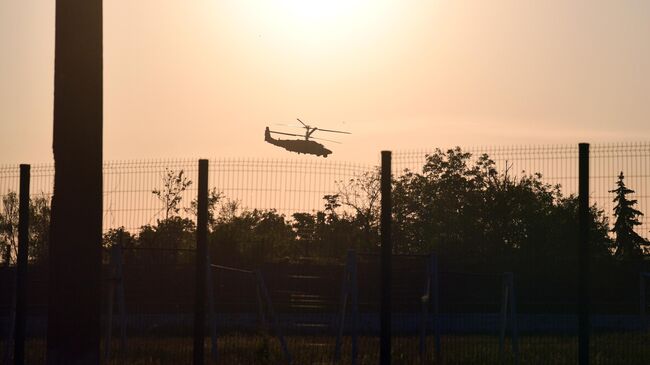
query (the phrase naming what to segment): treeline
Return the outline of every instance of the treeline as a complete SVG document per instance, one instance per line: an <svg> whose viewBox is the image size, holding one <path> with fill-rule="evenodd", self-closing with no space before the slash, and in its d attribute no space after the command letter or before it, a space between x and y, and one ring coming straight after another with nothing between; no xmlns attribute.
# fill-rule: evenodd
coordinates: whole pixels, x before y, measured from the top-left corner
<svg viewBox="0 0 650 365"><path fill-rule="evenodd" d="M562 194L561 186L544 183L540 174L497 170L495 163L486 154L475 158L458 148L445 151L438 150L427 156L421 172L405 171L393 180L394 246L396 253L437 253L441 261L456 267L495 267L516 269L545 264L567 267L576 263L578 200L576 196ZM213 189L209 195L209 249L214 261L229 263L248 263L275 260L296 260L306 257L322 260L339 259L351 248L365 252L378 251L380 195L378 171L369 171L353 179L338 182L338 193L324 196L322 209L316 212L296 213L289 217L272 210L247 209ZM156 260L162 263L180 263L191 259L189 252L195 245L195 218L196 200L192 201L189 209L181 209L183 194L192 183L181 171L168 170L160 187L151 191L161 202L165 217L154 224L142 226L138 232L128 232L121 228L111 230L103 236L106 248L120 242L134 259L144 259L157 249ZM634 208L636 202L627 198L633 191L626 187L622 172L611 197L616 203L614 228L610 230L610 223L605 213L594 204L590 209L591 252L596 260L616 262L642 262L648 242L634 231L641 213ZM17 227L17 202L14 192L3 198L4 211L0 215L0 240L3 262L8 263L15 254ZM46 200L33 200L31 261L38 261L44 258L49 220L49 207Z"/></svg>

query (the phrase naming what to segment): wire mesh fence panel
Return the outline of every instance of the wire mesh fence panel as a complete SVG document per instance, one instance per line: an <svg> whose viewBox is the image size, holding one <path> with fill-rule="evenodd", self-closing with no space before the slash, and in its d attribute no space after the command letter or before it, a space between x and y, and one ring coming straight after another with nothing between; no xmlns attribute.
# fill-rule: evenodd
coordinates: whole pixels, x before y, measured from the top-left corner
<svg viewBox="0 0 650 365"><path fill-rule="evenodd" d="M268 291L264 277L258 270L214 264L210 264L210 280L215 284L210 293L215 298L208 301L214 303L213 307L209 308L214 322L210 323L211 358L221 363L243 364L248 363L286 363L288 355L285 335L277 317L277 312Z"/></svg>
<svg viewBox="0 0 650 365"><path fill-rule="evenodd" d="M518 322L519 316L516 312L516 297L512 297L515 287L508 284L508 273L462 272L451 272L441 271L440 276L440 287L439 291L440 309L441 345L442 357L448 363L515 363L520 359ZM540 360L533 363L544 363Z"/></svg>
<svg viewBox="0 0 650 365"><path fill-rule="evenodd" d="M263 266L263 271L271 298L278 314L280 330L286 335L288 350L294 363L315 363L330 362L334 359L336 333L338 329L337 317L339 306L339 299L342 277L341 270L342 264L325 264L316 262L296 264L278 263L273 264L268 263Z"/></svg>
<svg viewBox="0 0 650 365"><path fill-rule="evenodd" d="M609 263L598 260L591 260L591 279L592 292L590 309L591 329L590 356L594 363L604 364L625 362L642 364L650 362L650 352L648 348L649 333L645 316L643 297L648 286L644 282L645 273L650 267L647 261Z"/></svg>
<svg viewBox="0 0 650 365"><path fill-rule="evenodd" d="M121 255L113 255L106 266L104 278L102 318L103 316L102 351L104 363L111 364L137 363L149 361L162 364L189 363L192 357L192 347L195 269L194 260L195 253L193 249L171 249L127 246L121 249Z"/></svg>
<svg viewBox="0 0 650 365"><path fill-rule="evenodd" d="M54 168L48 164L31 165L30 198L30 219L27 276L25 342L25 362L31 364L44 364L46 350L45 341L47 324L48 244L51 199ZM14 334L16 323L16 260L18 252L18 233L19 221L18 216L19 200L20 170L18 164L9 166L0 166L0 259L0 336L0 362L9 363L12 359L14 351Z"/></svg>
<svg viewBox="0 0 650 365"><path fill-rule="evenodd" d="M406 256L393 256L392 268L391 293L392 362L396 363L413 364L421 361L432 362L435 356L435 342L432 329L432 316L428 299L423 297L427 294L428 275L427 267L428 255L420 255ZM370 364L379 362L380 331L381 267L379 254L359 253L357 259L358 285L356 289L358 293L358 357L358 364Z"/></svg>
<svg viewBox="0 0 650 365"><path fill-rule="evenodd" d="M361 164L319 162L300 160L238 159L214 159L210 161L209 181L208 186L225 201L231 202L239 209L274 210L282 214L290 215L296 212L310 212L323 208L323 195L336 193L336 182L354 177L371 168ZM182 171L185 179L195 183L198 171L195 160L163 160L156 161L112 162L105 164L105 195L104 224L105 228L115 228L123 226L130 230L136 230L146 224L155 224L156 220L166 218L165 204L151 191L164 189L164 179L170 172L176 176ZM178 207L181 216L191 216L193 211L192 203L196 194L196 185L192 183L179 195L183 197Z"/></svg>
<svg viewBox="0 0 650 365"><path fill-rule="evenodd" d="M29 266L27 276L27 306L26 310L27 318L25 330L25 362L29 364L44 364L46 351L45 342L47 323L47 267L42 264ZM6 363L13 363L14 346L15 314L15 300L16 270L15 266L0 268L0 292L4 295L0 296L0 320L1 330L0 359Z"/></svg>
<svg viewBox="0 0 650 365"><path fill-rule="evenodd" d="M393 278L393 359L395 363L518 363L522 364L577 362L576 271L575 201L567 197L577 192L577 147L571 146L469 148L468 175L459 180L435 174L425 155L437 155L435 151L394 152L395 182L395 256ZM352 267L345 250L376 252L378 245L378 189L375 166L315 160L216 159L210 162L209 275L211 286L205 344L206 359L220 359L227 363L329 363L339 358L341 363L377 363L379 352L379 257L358 255ZM197 165L195 160L113 161L104 166L104 268L102 320L102 354L105 363L188 363L191 357L194 301ZM591 145L591 199L605 214L592 213L592 329L591 354L595 364L650 363L647 347L648 301L642 300L650 286L641 273L650 272L646 259L629 260L617 254L616 236L613 232L613 193L619 173L623 171L626 186L637 192L628 194L642 213L649 206L647 191L650 151L649 143ZM54 170L52 165L32 165L28 286L27 355L29 364L44 363L47 320L47 278L49 215ZM18 166L1 166L0 171L0 293L0 360L10 356L17 235ZM474 196L464 184L480 174L469 171L483 152L493 158L497 186L487 195L482 187ZM438 253L438 291L433 290L428 252ZM636 233L648 238L647 218L640 215ZM444 150L436 171L452 171ZM112 250L118 242L121 249L119 270ZM520 184L514 183L535 172L542 176ZM417 174L402 180L405 167ZM559 190L536 184L562 184ZM439 302L438 312L433 309L434 297Z"/></svg>
<svg viewBox="0 0 650 365"><path fill-rule="evenodd" d="M237 202L241 208L274 209L280 213L290 215L296 212L309 212L323 209L323 195L338 193L340 186L335 182L346 182L376 168L370 164L304 160L256 159L211 159L209 187L223 193L225 198ZM198 168L195 160L183 159L141 160L104 162L104 230L125 226L129 230L138 230L142 225L151 224L165 217L164 205L151 191L162 188L162 181L169 170L177 173L182 171L189 181L196 181ZM650 142L595 144L591 146L591 200L611 218L613 213L613 195L608 191L614 189L618 174L623 171L627 186L636 191L630 198L638 200L638 208L643 211L650 206L650 198L647 192L650 167ZM513 177L539 173L543 181L550 184L561 184L563 195L577 194L577 145L541 145L537 146L482 146L461 148L476 158L485 153L495 162L497 170ZM393 152L393 168L395 177L401 175L405 169L421 173L427 156L435 153L434 149ZM32 165L31 195L49 198L53 192L53 164ZM0 166L0 194L4 199L11 191L18 192L19 169L17 165ZM191 184L182 195L186 197L180 204L181 214L190 214L192 201L196 194L196 184ZM644 237L648 238L647 218L643 215L639 232Z"/></svg>

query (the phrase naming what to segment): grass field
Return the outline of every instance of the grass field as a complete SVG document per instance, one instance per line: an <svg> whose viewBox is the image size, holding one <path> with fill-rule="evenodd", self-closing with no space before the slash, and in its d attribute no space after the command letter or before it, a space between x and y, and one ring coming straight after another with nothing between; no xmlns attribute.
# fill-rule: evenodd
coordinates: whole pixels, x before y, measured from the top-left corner
<svg viewBox="0 0 650 365"><path fill-rule="evenodd" d="M102 363L108 365L147 365L190 364L192 359L192 339L188 337L138 338L128 338L126 351L119 351L118 341L114 341L112 358ZM591 364L650 365L650 335L646 333L610 333L591 336ZM232 333L219 338L218 364L281 364L286 363L276 338L246 333ZM497 336L472 335L448 336L442 338L443 364L513 364L513 355L510 349L510 341L506 342L506 352L501 362ZM520 364L577 364L577 338L573 336L534 335L520 337ZM287 336L287 342L294 364L332 364L335 338L331 336ZM393 338L393 364L419 364L421 360L418 352L419 338L403 336ZM378 364L379 341L377 337L359 337L359 365ZM44 364L45 344L43 340L33 339L27 343L27 364ZM435 364L433 349L433 337L428 337L425 364ZM350 364L350 339L346 336L341 364ZM209 342L206 338L206 364L212 363ZM2 343L2 351L7 347Z"/></svg>

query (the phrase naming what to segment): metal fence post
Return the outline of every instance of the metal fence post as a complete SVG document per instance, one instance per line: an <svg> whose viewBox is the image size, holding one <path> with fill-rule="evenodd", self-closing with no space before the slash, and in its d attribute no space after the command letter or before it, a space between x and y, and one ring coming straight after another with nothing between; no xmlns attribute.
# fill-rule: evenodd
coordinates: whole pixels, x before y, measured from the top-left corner
<svg viewBox="0 0 650 365"><path fill-rule="evenodd" d="M639 277L639 296L640 300L639 305L641 325L644 330L646 327L646 291L645 278L648 273L640 272Z"/></svg>
<svg viewBox="0 0 650 365"><path fill-rule="evenodd" d="M30 165L20 164L20 182L19 225L17 265L16 274L16 308L14 344L14 364L21 365L25 364L25 337L27 308L26 307L27 273L29 241L29 206L30 200L29 196L30 184Z"/></svg>
<svg viewBox="0 0 650 365"><path fill-rule="evenodd" d="M420 328L419 349L420 363L425 364L426 348L426 342L428 315L431 304L432 271L432 261L433 255L430 255L426 263L425 282L423 293L421 297L421 309Z"/></svg>
<svg viewBox="0 0 650 365"><path fill-rule="evenodd" d="M500 324L499 347L499 357L501 362L505 361L504 360L505 352L505 338L507 326L507 315L509 294L509 289L507 277L507 273L504 273L501 277L502 296L500 314Z"/></svg>
<svg viewBox="0 0 650 365"><path fill-rule="evenodd" d="M578 278L579 282L578 286L578 306L579 328L579 365L589 365L589 338L590 334L589 311L590 302L589 283L589 262L590 258L589 247L589 144L585 143L579 143L579 215L578 219L579 223L578 262Z"/></svg>
<svg viewBox="0 0 650 365"><path fill-rule="evenodd" d="M350 251L349 254L350 265L351 271L349 281L350 279L350 289L352 318L352 345L351 364L356 365L358 362L358 342L359 320L358 291L357 268L357 259L355 251Z"/></svg>
<svg viewBox="0 0 650 365"><path fill-rule="evenodd" d="M381 151L382 160L381 171L381 272L380 276L381 280L380 326L380 365L390 365L391 361L391 276L392 244L391 229L392 211L391 190L392 186L391 167L391 151Z"/></svg>
<svg viewBox="0 0 650 365"><path fill-rule="evenodd" d="M210 335L211 341L211 351L212 359L215 363L217 360L218 353L217 338L217 320L216 318L215 307L214 288L212 272L210 264L210 260L209 253L206 257L206 262L205 266L206 274L206 286L208 302L209 316Z"/></svg>
<svg viewBox="0 0 650 365"><path fill-rule="evenodd" d="M120 331L120 351L124 352L126 348L126 325L123 281L122 258L123 230L119 234L119 242L110 248L109 277L109 281L107 297L107 310L104 343L104 360L106 361L110 359L112 343L113 316L115 303L116 301L119 313Z"/></svg>
<svg viewBox="0 0 650 365"><path fill-rule="evenodd" d="M341 301L338 332L335 347L334 362L340 361L341 357L341 353L342 341L345 324L345 319L348 297L350 301L351 321L351 365L357 364L358 358L358 334L359 320L358 297L357 264L356 252L353 250L348 250L347 254L346 263L344 270L341 297Z"/></svg>
<svg viewBox="0 0 650 365"><path fill-rule="evenodd" d="M350 263L350 254L351 250L349 250L346 259L346 264L343 271L343 278L341 292L340 312L339 317L339 326L336 340L335 344L334 361L336 362L340 361L341 357L341 352L343 335L345 324L345 319L347 303L348 298L350 291L350 282L349 278L351 270Z"/></svg>
<svg viewBox="0 0 650 365"><path fill-rule="evenodd" d="M208 208L207 204L208 196L208 160L202 159L199 162L198 195L197 224L196 236L197 240L195 264L196 269L195 292L194 327L193 365L204 365L204 359L205 314L206 290L206 273L207 251L207 240Z"/></svg>
<svg viewBox="0 0 650 365"><path fill-rule="evenodd" d="M110 248L109 275L108 289L106 301L107 305L106 309L107 311L105 321L106 321L104 339L104 361L108 361L110 358L112 335L113 311L115 291L116 281L116 271L115 267L116 263L116 244Z"/></svg>
<svg viewBox="0 0 650 365"><path fill-rule="evenodd" d="M432 270L431 274L432 276L432 284L433 306L434 331L435 341L434 345L435 347L435 354L436 364L442 364L441 335L441 321L439 307L439 269L438 258L436 254L432 254L431 260Z"/></svg>
<svg viewBox="0 0 650 365"><path fill-rule="evenodd" d="M116 279L115 294L118 307L120 327L120 347L119 349L122 354L126 351L126 313L125 302L124 283L123 262L124 232L121 230L119 243L116 247L115 274Z"/></svg>
<svg viewBox="0 0 650 365"><path fill-rule="evenodd" d="M438 266L436 254L433 253L429 255L427 262L427 279L423 297L421 298L422 302L422 314L419 350L421 363L426 363L426 341L427 329L429 325L429 312L431 312L431 319L434 329L434 354L437 364L441 363L442 359L441 354L440 327L438 288Z"/></svg>
<svg viewBox="0 0 650 365"><path fill-rule="evenodd" d="M509 300L510 309L512 350L513 351L514 361L515 365L519 365L519 337L518 332L517 313L515 292L514 281L514 275L511 271L508 274L508 283L510 295Z"/></svg>
<svg viewBox="0 0 650 365"><path fill-rule="evenodd" d="M257 281L257 285L259 286L261 295L263 296L276 335L278 339L287 364L290 365L292 364L292 359L285 339L282 333L277 315L274 310L270 296L264 280L260 270L253 271Z"/></svg>

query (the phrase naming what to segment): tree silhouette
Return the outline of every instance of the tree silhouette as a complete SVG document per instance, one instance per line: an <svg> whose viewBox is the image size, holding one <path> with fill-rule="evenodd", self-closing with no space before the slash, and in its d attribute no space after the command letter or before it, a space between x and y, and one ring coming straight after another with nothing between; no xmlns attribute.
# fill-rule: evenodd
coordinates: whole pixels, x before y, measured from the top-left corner
<svg viewBox="0 0 650 365"><path fill-rule="evenodd" d="M623 172L621 171L618 177L617 188L608 192L616 194L613 200L616 204L614 208L614 213L616 220L612 232L616 233L615 246L615 256L624 259L639 259L643 254L643 247L650 243L634 231L634 227L641 224L638 219L639 216L643 216L643 213L633 207L637 204L637 200L632 199L628 199L627 195L636 192L625 186Z"/></svg>
<svg viewBox="0 0 650 365"><path fill-rule="evenodd" d="M7 195L2 198L2 209L0 212L0 245L2 261L5 266L9 266L13 260L17 255L18 216L18 197L16 192L10 191Z"/></svg>
<svg viewBox="0 0 650 365"><path fill-rule="evenodd" d="M184 252L184 250L195 248L195 242L196 226L193 220L176 216L172 216L166 219L158 220L156 225L146 225L142 226L137 239L138 246L155 249L159 250L151 252L150 258L157 263L177 264L182 263L187 263L191 256L188 252Z"/></svg>
<svg viewBox="0 0 650 365"><path fill-rule="evenodd" d="M178 173L170 169L166 169L166 173L163 179L163 189L153 189L152 193L163 203L165 212L165 219L169 219L172 214L178 214L180 210L179 205L182 199L182 193L193 183L184 174L184 170L180 170Z"/></svg>
<svg viewBox="0 0 650 365"><path fill-rule="evenodd" d="M272 259L293 257L299 254L296 244L296 235L291 226L285 219L285 215L279 214L274 210L240 209L237 201L226 201L221 207L221 211L210 235L209 243L211 247L210 252L213 262L228 263L257 263Z"/></svg>
<svg viewBox="0 0 650 365"><path fill-rule="evenodd" d="M51 209L49 199L44 196L39 196L34 198L30 198L29 205L29 237L28 258L33 263L41 262L47 258L47 249L49 240L50 220ZM12 190L7 195L3 197L0 212L0 255L3 265L7 266L14 262L18 252L18 227L19 223L18 214L18 194Z"/></svg>
<svg viewBox="0 0 650 365"><path fill-rule="evenodd" d="M379 218L380 212L380 170L377 168L345 181L337 181L338 193L334 195L325 195L326 205L325 210L333 212L339 206L351 208L355 215L355 219L362 227L366 246L370 247L378 245Z"/></svg>
<svg viewBox="0 0 650 365"><path fill-rule="evenodd" d="M222 200L223 200L225 196L222 192L218 192L216 188L212 188L208 194L208 222L209 228L212 228L216 223L217 204ZM198 213L198 198L194 198L191 202L189 208L184 208L185 212L190 214L196 217Z"/></svg>
<svg viewBox="0 0 650 365"><path fill-rule="evenodd" d="M577 218L577 196L563 197L559 186L544 183L540 174L528 174L522 171L519 176L497 171L496 163L485 154L475 157L457 147L446 151L438 150L428 156L421 172L406 171L395 179L393 195L395 224L394 233L397 253L423 253L436 251L442 260L457 263L461 268L473 263L479 264L488 263L496 266L519 262L524 263L555 262L560 257L568 266L574 253L567 249L571 244ZM600 257L609 255L610 244L606 216L594 206L590 210L591 243L594 255Z"/></svg>

